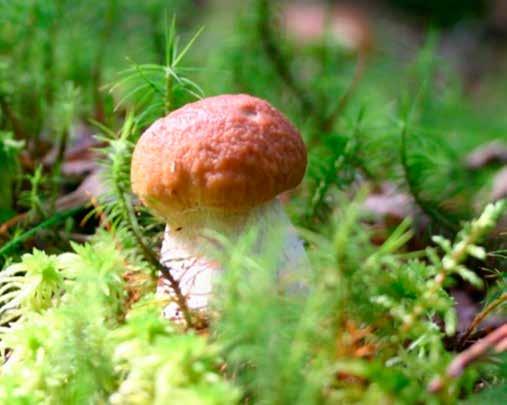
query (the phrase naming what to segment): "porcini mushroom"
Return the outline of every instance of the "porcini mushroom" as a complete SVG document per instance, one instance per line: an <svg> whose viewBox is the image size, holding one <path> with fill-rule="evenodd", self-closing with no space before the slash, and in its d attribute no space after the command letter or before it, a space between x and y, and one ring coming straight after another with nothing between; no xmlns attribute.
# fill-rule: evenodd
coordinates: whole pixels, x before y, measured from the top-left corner
<svg viewBox="0 0 507 405"><path fill-rule="evenodd" d="M214 278L222 271L219 265L208 257L200 239L205 229L211 229L235 239L243 232L247 223L256 221L261 231L275 222L282 223L287 229L284 246L280 254L283 268L293 272L308 265L304 249L277 199L277 195L298 185L304 175L307 159L305 146L298 132L287 118L265 101L248 95L241 94L211 97L189 104L158 120L144 132L135 147L131 169L132 189L142 202L163 218L167 225L160 260L169 270L173 278L177 281L191 311L207 311ZM183 317L176 301L166 307L164 313L167 318L180 321ZM174 296L174 291L162 280L158 288Z"/></svg>

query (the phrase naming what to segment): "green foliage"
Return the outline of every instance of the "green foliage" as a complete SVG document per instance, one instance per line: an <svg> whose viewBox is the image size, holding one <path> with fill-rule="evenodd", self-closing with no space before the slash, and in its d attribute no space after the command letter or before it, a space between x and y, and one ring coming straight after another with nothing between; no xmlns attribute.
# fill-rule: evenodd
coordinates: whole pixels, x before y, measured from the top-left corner
<svg viewBox="0 0 507 405"><path fill-rule="evenodd" d="M52 301L60 298L60 293L63 287L64 280L64 276L61 271L61 265L54 256L48 256L43 252L34 250L33 254L27 254L23 255L21 263L10 266L1 273L2 297L2 324L16 318L24 313L35 312L39 313L52 306Z"/></svg>
<svg viewBox="0 0 507 405"><path fill-rule="evenodd" d="M483 259L486 252L475 244L482 235L490 229L505 207L501 203L489 206L479 219L466 226L454 244L444 238L437 238L445 253L441 258L432 248L416 260L400 252L411 235L408 223L403 223L381 247L374 247L369 241L368 229L360 224L359 201L348 205L342 201L342 208L335 211L332 222L322 234L304 231L314 258L314 276L307 295L280 294L280 287L275 281L279 234L275 229L266 236L270 243L261 254L252 254L256 249L254 231L238 241L227 243L223 260L226 271L216 303L220 316L214 327L217 340L224 343L231 378L247 389L245 397L257 403L299 403L303 404L366 401L378 402L396 400L404 403L440 401L426 390L427 385L435 375L444 370L451 358L441 341L444 334L435 319L441 319L447 334L454 335L456 319L453 301L443 287L454 273L474 283L478 282L477 275L460 265L467 254ZM468 370L464 377L453 382L440 400L453 403L461 389L468 389L474 370Z"/></svg>
<svg viewBox="0 0 507 405"><path fill-rule="evenodd" d="M176 22L174 17L171 24L167 31L166 37L165 65L155 64L145 64L139 65L134 63L131 67L122 72L122 78L109 90L113 92L120 87L127 87L118 103L118 107L123 105L126 101L130 101L137 111L136 117L139 125L148 124L152 122L158 117L168 113L182 105L187 101L189 96L196 98L203 98L203 91L199 86L184 76L186 69L180 65L185 56L203 29L197 32L183 48L179 49L179 38L176 34Z"/></svg>
<svg viewBox="0 0 507 405"><path fill-rule="evenodd" d="M160 307L148 302L139 302L128 315L126 324L115 330L111 338L115 344L114 360L117 372L125 377L118 389L110 398L112 404L163 404L167 403L222 404L235 403L239 397L239 391L223 380L218 372L220 365L219 346L206 344L206 340L191 333L183 335L177 333L160 315Z"/></svg>
<svg viewBox="0 0 507 405"><path fill-rule="evenodd" d="M218 347L208 345L203 337L178 332L161 318L161 306L147 296L126 315L126 287L123 275L128 268L112 237L103 231L90 244L82 246L74 245L75 252L50 257L40 252L24 256L21 263L10 266L3 272L2 287L8 290L11 297L4 295L7 304L3 305L2 313L11 313L11 324L1 329L1 346L5 361L0 376L0 402L5 403L110 403L132 404L180 402L210 404L234 403L239 391L223 380L217 372L220 362ZM13 310L17 316L13 321Z"/></svg>
<svg viewBox="0 0 507 405"><path fill-rule="evenodd" d="M465 404L475 404L482 405L498 403L503 403L507 398L507 356L505 353L497 357L497 362L486 366L489 370L485 373L489 374L485 383L486 387L482 390L470 396L466 401L459 402Z"/></svg>
<svg viewBox="0 0 507 405"><path fill-rule="evenodd" d="M121 276L124 270L121 256L115 249L113 240L105 234L91 246L76 247L76 253L68 253L58 256L47 257L41 253L24 258L25 268L38 265L48 273L53 274L58 283L39 282L31 291L34 296L47 296L48 284L53 286L53 301L49 307L46 301L41 300L37 311L30 311L19 305L22 317L3 331L2 346L7 352L5 367L2 377L6 379L2 394L4 402L25 400L29 403L36 403L43 400L54 403L85 402L103 397L114 388L113 365L109 359L112 348L107 337L108 328L116 324L119 315L118 310L125 292ZM19 295L24 295L24 288L20 288Z"/></svg>
<svg viewBox="0 0 507 405"><path fill-rule="evenodd" d="M366 55L346 53L326 34L315 43L301 44L278 24L283 3L255 0L231 4L227 14L234 15L234 32L227 32L224 21L202 21L195 3L181 0L120 1L0 0L0 239L0 257L5 267L0 274L0 403L226 404L231 403L455 403L462 398L487 403L505 393L505 357L469 366L462 377L450 380L439 394L429 393L428 383L444 372L461 342L456 333L456 307L448 287L466 285L485 296L483 314L504 311L506 288L504 234L491 230L503 210L504 203L489 205L478 219L462 225L485 205L484 189L494 170L484 169L472 174L465 166L465 155L479 145L505 136L507 122L497 108L506 104L503 93L477 108L463 90L455 71L438 57L439 38L433 34L408 67L386 49ZM205 94L248 92L271 101L297 125L308 145L309 165L304 182L286 207L299 227L312 259L312 277L305 291L295 291L276 280L284 232L273 225L259 248L256 227L235 241L213 234L224 247L219 256L226 271L218 285L209 339L161 319L162 303L153 297L157 275L168 270L159 263L158 252L163 224L139 206L130 189L130 163L134 145L144 129L156 119ZM68 241L58 236L57 225L68 219L81 224L83 208L57 211L56 199L81 180L61 176L66 152L79 135L75 128L91 121L99 130L101 177L105 191L86 214L87 225L74 236L91 240L82 246L73 242L69 253ZM367 192L355 192L363 185L374 188L386 181L410 195L426 217L406 218L392 228L384 223L381 243L361 206ZM17 214L27 219L13 226L3 223ZM186 32L177 36L174 15ZM423 235L416 226L430 220ZM482 393L471 395L480 386L486 387ZM57 159L45 160L50 150ZM426 249L413 251L417 242Z"/></svg>
<svg viewBox="0 0 507 405"><path fill-rule="evenodd" d="M164 52L163 46L164 13L175 14L185 17L188 13L182 11L183 0L151 0L146 2L109 0L105 1L77 2L65 0L16 0L0 2L0 60L6 66L0 87L0 96L6 99L19 124L19 130L24 133L40 131L46 124L56 95L67 81L82 89L84 99L82 105L83 110L99 119L104 119L109 107L107 101L99 91L99 87L111 80L111 74L116 73L125 56L151 58L159 55L162 59ZM28 123L23 120L26 115L32 117Z"/></svg>
<svg viewBox="0 0 507 405"><path fill-rule="evenodd" d="M18 160L19 154L23 146L23 142L14 139L11 133L0 131L0 187L3 191L0 200L0 222L2 222L14 213L13 207L13 195L20 176L19 165Z"/></svg>

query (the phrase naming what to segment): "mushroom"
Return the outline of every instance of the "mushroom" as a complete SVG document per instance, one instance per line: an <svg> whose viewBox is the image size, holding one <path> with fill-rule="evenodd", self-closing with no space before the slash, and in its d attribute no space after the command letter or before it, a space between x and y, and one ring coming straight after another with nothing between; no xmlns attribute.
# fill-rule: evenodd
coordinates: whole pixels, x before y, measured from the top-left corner
<svg viewBox="0 0 507 405"><path fill-rule="evenodd" d="M176 280L190 310L206 316L214 281L223 270L208 254L209 244L205 243L206 228L236 240L253 222L258 228L259 241L270 227L282 224L285 230L279 270L275 282L292 275L297 278L310 268L302 243L298 238L277 197L281 193L297 186L302 180L307 163L306 148L300 135L287 118L265 101L249 95L240 94L210 97L187 105L158 120L143 133L135 147L131 169L132 188L135 195L167 223L161 253L161 262ZM164 310L164 315L170 319L182 322L183 316L175 298ZM157 292L175 297L171 284L161 275Z"/></svg>

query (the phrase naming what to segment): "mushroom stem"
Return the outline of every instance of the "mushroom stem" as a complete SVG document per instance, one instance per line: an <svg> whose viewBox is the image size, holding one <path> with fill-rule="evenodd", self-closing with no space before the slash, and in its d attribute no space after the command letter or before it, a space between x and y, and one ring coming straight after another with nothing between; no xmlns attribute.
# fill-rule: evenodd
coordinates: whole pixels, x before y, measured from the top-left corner
<svg viewBox="0 0 507 405"><path fill-rule="evenodd" d="M220 264L209 257L210 241L205 235L205 230L211 230L222 234L231 240L236 240L252 226L257 228L256 252L261 255L266 242L263 240L271 229L279 229L283 231L283 238L276 281L284 280L284 285L299 288L305 285L303 278L310 272L310 264L303 246L278 199L274 200L245 212L227 213L204 209L188 210L176 220L171 220L166 227L161 254L161 262L170 272L174 279L178 281L180 290L187 300L187 305L190 310L205 315L212 295L213 283L223 270ZM183 321L183 316L176 300L172 300L164 310L164 317L177 321ZM174 297L175 294L167 280L161 275L157 291L159 295Z"/></svg>

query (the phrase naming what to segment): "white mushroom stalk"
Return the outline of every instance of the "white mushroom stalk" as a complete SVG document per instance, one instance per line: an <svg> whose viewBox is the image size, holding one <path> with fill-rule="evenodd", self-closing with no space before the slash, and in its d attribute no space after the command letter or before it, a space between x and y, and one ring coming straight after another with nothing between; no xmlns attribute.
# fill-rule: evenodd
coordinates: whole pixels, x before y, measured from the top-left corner
<svg viewBox="0 0 507 405"><path fill-rule="evenodd" d="M209 240L206 231L212 230L231 240L238 240L251 226L256 228L259 248L262 250L262 239L274 226L281 230L283 241L278 264L278 272L272 281L292 290L304 288L305 280L310 269L310 265L302 243L278 199L274 200L244 213L226 214L217 215L215 211L199 210L185 213L180 222L173 225L167 225L161 252L161 261L178 283L182 294L186 299L188 309L205 317L212 297L213 286L223 271L223 267L208 255L214 249L222 249ZM179 321L184 320L174 292L168 280L161 278L156 292L162 297L172 297L172 302L164 309L164 316L168 319ZM257 254L262 255L262 251L258 251Z"/></svg>
<svg viewBox="0 0 507 405"><path fill-rule="evenodd" d="M299 133L286 117L265 101L248 95L223 95L207 98L187 105L157 121L143 133L134 150L131 170L132 188L142 202L164 219L167 225L160 261L170 272L160 279L158 291L174 299L165 310L166 317L176 320L188 319L187 309L206 314L212 293L214 281L222 272L220 264L209 257L210 240L205 237L207 229L234 240L253 226L258 231L256 245L261 250L272 229L285 230L278 268L273 277L273 282L282 282L291 289L298 284L289 280L309 267L304 249L277 198L279 194L297 186L303 178L307 162L306 149ZM186 299L186 308L182 308L182 298Z"/></svg>

